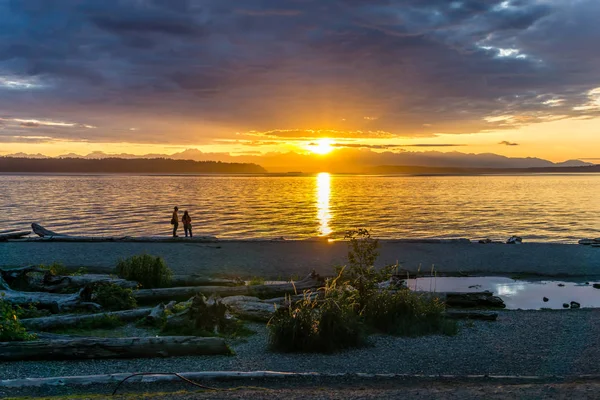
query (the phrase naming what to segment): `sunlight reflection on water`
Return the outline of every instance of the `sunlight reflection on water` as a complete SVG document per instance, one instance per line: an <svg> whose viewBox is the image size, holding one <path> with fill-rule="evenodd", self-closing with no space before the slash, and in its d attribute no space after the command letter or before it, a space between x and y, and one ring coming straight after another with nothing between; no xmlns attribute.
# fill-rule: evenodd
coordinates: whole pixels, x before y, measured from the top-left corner
<svg viewBox="0 0 600 400"><path fill-rule="evenodd" d="M317 175L317 217L320 224L319 231L320 236L327 236L331 234L332 230L329 225L331 217L330 210L330 199L331 189L330 185L331 177L329 173L321 173Z"/></svg>
<svg viewBox="0 0 600 400"><path fill-rule="evenodd" d="M600 174L501 176L441 176L431 177L338 175L323 173L315 176L224 176L44 175L0 175L0 230L17 228L24 229L35 221L53 230L67 234L132 236L155 235L169 235L171 213L174 206L190 211L196 235L211 235L226 239L271 238L301 239L322 236L341 239L348 230L364 227L370 229L376 238L468 237L472 239L486 237L496 240L503 240L516 233L527 241L575 242L584 237L600 237L600 202L596 200L600 189Z"/></svg>

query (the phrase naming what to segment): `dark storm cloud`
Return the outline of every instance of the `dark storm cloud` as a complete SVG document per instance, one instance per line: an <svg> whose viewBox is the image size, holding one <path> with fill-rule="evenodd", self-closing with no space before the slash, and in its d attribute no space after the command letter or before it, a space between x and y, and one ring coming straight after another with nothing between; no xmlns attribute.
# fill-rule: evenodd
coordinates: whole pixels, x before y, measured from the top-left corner
<svg viewBox="0 0 600 400"><path fill-rule="evenodd" d="M590 107L589 91L599 86L600 53L596 49L600 34L600 1L520 0L507 1L385 0L362 1L356 0L171 0L27 0L0 1L0 108L23 119L65 119L77 124L71 129L55 129L47 134L75 140L192 143L206 137L229 138L234 131L271 132L266 136L283 138L322 137L315 129L327 130L330 137L360 137L429 136L439 133L469 133L545 121L554 116L570 117L599 115L600 107ZM204 126L202 133L189 133L189 127ZM95 125L98 129L85 129L84 125Z"/></svg>

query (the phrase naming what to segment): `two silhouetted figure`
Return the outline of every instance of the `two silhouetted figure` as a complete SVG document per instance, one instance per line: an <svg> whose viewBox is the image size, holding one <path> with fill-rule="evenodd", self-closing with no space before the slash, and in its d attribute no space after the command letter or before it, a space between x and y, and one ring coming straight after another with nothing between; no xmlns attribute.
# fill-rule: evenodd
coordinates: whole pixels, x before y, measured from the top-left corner
<svg viewBox="0 0 600 400"><path fill-rule="evenodd" d="M186 237L193 237L192 231L191 218L188 211L184 211L184 214L181 220L184 226L185 236ZM179 226L178 207L174 207L173 215L172 216L171 223L173 226L173 236L174 238L178 237L177 232Z"/></svg>

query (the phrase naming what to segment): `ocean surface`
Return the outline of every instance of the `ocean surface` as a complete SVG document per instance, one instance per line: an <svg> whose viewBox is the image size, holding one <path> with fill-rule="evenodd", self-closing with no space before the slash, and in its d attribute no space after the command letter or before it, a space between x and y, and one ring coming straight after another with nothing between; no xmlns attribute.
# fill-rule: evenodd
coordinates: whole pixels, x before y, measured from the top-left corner
<svg viewBox="0 0 600 400"><path fill-rule="evenodd" d="M560 174L493 176L370 176L334 175L323 173L315 176L142 176L120 175L0 175L0 230L21 228L27 229L32 222L38 222L49 229L66 234L105 236L127 236L169 235L171 213L174 205L191 213L195 235L210 235L228 239L273 238L299 239L325 236L335 239L342 238L347 230L359 227L369 228L377 238L459 238L504 240L512 235L520 235L527 241L545 241L571 243L585 237L600 238L600 174Z"/></svg>

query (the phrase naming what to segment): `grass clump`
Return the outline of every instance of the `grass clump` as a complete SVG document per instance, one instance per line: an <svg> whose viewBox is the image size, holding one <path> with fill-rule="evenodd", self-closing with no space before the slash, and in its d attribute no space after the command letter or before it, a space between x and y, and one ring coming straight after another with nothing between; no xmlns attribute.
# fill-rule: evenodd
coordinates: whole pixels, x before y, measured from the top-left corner
<svg viewBox="0 0 600 400"><path fill-rule="evenodd" d="M261 277L253 277L248 281L248 285L251 286L264 285L265 283L265 279Z"/></svg>
<svg viewBox="0 0 600 400"><path fill-rule="evenodd" d="M131 289L123 288L110 282L109 284L101 284L96 286L93 295L93 300L97 303L101 305L104 309L114 311L130 309L137 307L137 302L133 296L133 292Z"/></svg>
<svg viewBox="0 0 600 400"><path fill-rule="evenodd" d="M444 317L445 304L435 297L414 293L407 289L402 289L395 292L384 290L372 296L363 311L365 322L369 327L379 332L395 335L413 337L434 334L456 335L458 328L456 321L448 320Z"/></svg>
<svg viewBox="0 0 600 400"><path fill-rule="evenodd" d="M37 337L33 334L28 333L21 323L19 317L21 316L22 310L20 307L12 305L3 299L3 293L0 297L0 342L9 341L22 341L33 340Z"/></svg>
<svg viewBox="0 0 600 400"><path fill-rule="evenodd" d="M457 322L444 318L445 304L433 296L414 293L405 288L396 290L379 288L379 283L390 279L398 266L390 266L379 269L373 267L378 255L379 244L365 228L348 232L349 245L348 266L337 268L338 276L334 279L328 280L325 286L316 292L306 291L302 300L291 302L287 306L278 309L268 324L270 336L270 345L274 350L289 352L331 352L365 345L365 331L373 331L402 336L420 336L432 334L441 334L452 335L457 333Z"/></svg>
<svg viewBox="0 0 600 400"><path fill-rule="evenodd" d="M168 286L172 277L172 272L167 266L162 258L144 254L127 258L119 261L116 268L117 275L121 278L139 282L143 288L155 288Z"/></svg>
<svg viewBox="0 0 600 400"><path fill-rule="evenodd" d="M295 302L291 302L288 306L279 308L269 322L270 344L271 348L277 351L288 352L318 352L329 353L354 347L360 347L366 343L366 338L362 324L353 309L343 302L339 302L333 297L326 296L324 301L320 301L309 292L306 292L303 299Z"/></svg>

